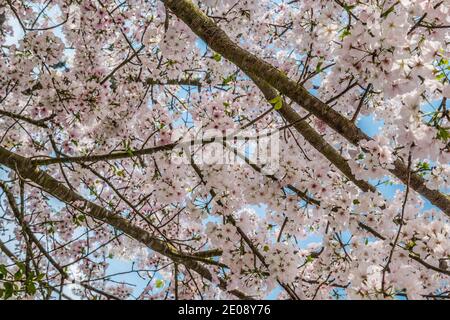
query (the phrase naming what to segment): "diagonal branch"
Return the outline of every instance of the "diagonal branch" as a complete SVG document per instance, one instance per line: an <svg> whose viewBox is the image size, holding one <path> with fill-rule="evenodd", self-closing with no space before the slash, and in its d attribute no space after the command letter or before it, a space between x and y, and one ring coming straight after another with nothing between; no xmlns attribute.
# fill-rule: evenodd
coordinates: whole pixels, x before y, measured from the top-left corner
<svg viewBox="0 0 450 320"><path fill-rule="evenodd" d="M236 229L236 230L250 249L254 255L258 258L265 268L270 268L266 261L264 257L253 243L251 239L247 235L237 224L235 219L231 214L227 215L228 214L223 213L224 218L226 218ZM297 300L299 298L294 291L290 288L288 284L284 283L277 278L278 283L287 293L293 300ZM206 182L200 168L197 166L192 157L191 158L191 165L203 184L206 185ZM225 206L221 200L217 198L217 194L214 189L210 188L209 192L214 200L220 207L225 208Z"/></svg>
<svg viewBox="0 0 450 320"><path fill-rule="evenodd" d="M95 219L107 223L113 227L124 232L132 238L144 244L154 251L169 258L175 262L182 264L188 269L192 270L211 282L213 282L214 278L210 271L196 261L180 254L170 247L164 242L154 237L145 230L132 224L121 216L85 199L77 193L71 190L61 183L43 171L34 166L30 160L7 150L0 146L0 164L1 164L15 171L24 179L30 180L39 186L48 193L61 201ZM251 298L236 289L229 292L241 299L249 299ZM219 287L226 291L226 282L219 278Z"/></svg>
<svg viewBox="0 0 450 320"><path fill-rule="evenodd" d="M292 123L295 129L319 152L323 155L333 164L351 181L363 191L375 191L374 187L365 181L357 179L352 172L347 162L347 160L340 155L333 146L332 146L304 120L302 121L297 112L288 105L284 99L282 99L282 105L281 109L277 110L282 117L286 119L290 123ZM249 72L249 75L268 101L269 101L277 97L277 91L274 89L264 81Z"/></svg>
<svg viewBox="0 0 450 320"><path fill-rule="evenodd" d="M49 127L44 123L54 117L52 116L46 118L38 120L32 119L22 115L3 110L0 110L0 115L2 115L16 120L20 120L39 127L47 129Z"/></svg>
<svg viewBox="0 0 450 320"><path fill-rule="evenodd" d="M413 259L429 269L443 274L450 275L450 271L439 268L429 264L423 260L419 256L403 247L399 246L398 244L390 243L389 245L394 247L395 245L404 250L409 251L409 258ZM366 231L376 238L385 241L386 237L371 227L362 222L357 219L357 223L360 228ZM300 198L304 199L307 203L315 205L321 207L321 201L311 198L305 198L304 193L292 186L288 184L287 188L297 194ZM236 155L242 159L257 172L262 172L257 166L252 165L251 161L244 155L240 153L234 148L226 144L226 147L233 151L235 155ZM270 179L276 180L276 177L269 176ZM222 253L220 250L216 255L221 255ZM331 210L334 211L334 209Z"/></svg>
<svg viewBox="0 0 450 320"><path fill-rule="evenodd" d="M175 15L186 23L192 31L205 41L207 45L247 73L252 73L265 81L286 96L323 121L352 144L357 145L363 140L372 140L366 134L351 121L311 94L306 89L287 77L283 72L244 49L230 39L226 33L211 19L189 0L161 0ZM406 185L410 174L410 187L426 198L437 207L450 217L450 198L438 191L429 189L425 184L425 180L415 173L410 173L403 161L396 159L393 164L395 169L388 170Z"/></svg>

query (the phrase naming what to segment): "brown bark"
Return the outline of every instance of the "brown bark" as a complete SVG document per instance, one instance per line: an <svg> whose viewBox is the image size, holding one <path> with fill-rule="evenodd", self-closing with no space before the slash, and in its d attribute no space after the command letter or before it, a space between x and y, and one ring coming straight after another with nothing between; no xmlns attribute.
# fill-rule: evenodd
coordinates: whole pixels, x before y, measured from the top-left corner
<svg viewBox="0 0 450 320"><path fill-rule="evenodd" d="M277 110L280 115L293 125L294 128L319 152L323 155L347 177L351 181L362 190L366 192L369 191L377 191L374 187L365 181L356 178L351 171L346 159L339 154L334 147L333 147L318 133L308 124L306 120L303 120L297 112L288 105L284 99L282 99L282 109ZM250 73L249 75L268 101L274 99L277 95L276 89L274 89L264 81Z"/></svg>
<svg viewBox="0 0 450 320"><path fill-rule="evenodd" d="M367 140L371 139L351 121L311 94L304 88L296 83L275 67L242 48L230 39L224 31L220 28L195 5L189 0L162 0L173 13L190 27L192 31L202 39L214 50L233 63L246 73L251 73L262 79L283 94L320 119L354 145L358 145L361 140ZM443 211L446 215L450 216L450 200L448 196L438 191L427 188L422 178L414 173L411 173L411 187ZM398 159L394 162L395 168L389 171L406 184L408 177L408 170L406 165Z"/></svg>
<svg viewBox="0 0 450 320"><path fill-rule="evenodd" d="M194 271L207 280L213 281L213 276L209 270L194 260L187 257L171 248L164 242L154 237L147 231L139 227L132 224L127 220L119 215L108 210L92 202L87 200L32 164L31 160L9 151L0 146L0 163L14 171L23 179L29 180L39 186L46 192L63 202L95 219L102 221L123 232L134 239L142 243L151 249L169 258L175 262L182 264L187 268ZM233 290L229 292L241 299L250 299L245 294L237 290ZM226 291L226 282L221 279L219 286Z"/></svg>

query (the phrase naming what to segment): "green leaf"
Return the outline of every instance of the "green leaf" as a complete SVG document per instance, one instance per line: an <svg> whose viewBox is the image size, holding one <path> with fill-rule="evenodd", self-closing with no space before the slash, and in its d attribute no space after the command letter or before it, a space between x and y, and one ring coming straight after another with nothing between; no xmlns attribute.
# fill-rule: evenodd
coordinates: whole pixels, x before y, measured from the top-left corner
<svg viewBox="0 0 450 320"><path fill-rule="evenodd" d="M392 5L389 9L382 13L381 17L384 18L385 18L391 13L395 10L395 5Z"/></svg>
<svg viewBox="0 0 450 320"><path fill-rule="evenodd" d="M16 265L18 266L22 273L26 273L26 267L24 263L22 262L18 262Z"/></svg>
<svg viewBox="0 0 450 320"><path fill-rule="evenodd" d="M222 58L222 56L220 54L216 53L214 53L213 58L215 61L220 62Z"/></svg>
<svg viewBox="0 0 450 320"><path fill-rule="evenodd" d="M268 101L272 104L272 105L278 102L279 100L280 102L281 96L279 95L274 98Z"/></svg>
<svg viewBox="0 0 450 320"><path fill-rule="evenodd" d="M130 148L125 151L131 156L134 156L133 149Z"/></svg>
<svg viewBox="0 0 450 320"><path fill-rule="evenodd" d="M406 248L407 250L411 250L416 246L416 242L412 240L411 240L406 244Z"/></svg>
<svg viewBox="0 0 450 320"><path fill-rule="evenodd" d="M446 129L441 127L438 129L437 138L446 142L448 141L450 137L450 133L449 133L448 129Z"/></svg>
<svg viewBox="0 0 450 320"><path fill-rule="evenodd" d="M223 83L221 84L225 85L229 85L228 84L236 79L236 75L235 74L231 74L231 75L223 79Z"/></svg>
<svg viewBox="0 0 450 320"><path fill-rule="evenodd" d="M125 150L130 156L133 156L133 151L134 151L132 147L130 145L130 141L128 140L124 140L123 143Z"/></svg>
<svg viewBox="0 0 450 320"><path fill-rule="evenodd" d="M0 275L2 275L6 276L8 273L6 266L2 264L0 264Z"/></svg>
<svg viewBox="0 0 450 320"><path fill-rule="evenodd" d="M158 289L163 287L164 285L164 281L160 279L157 279L156 282L156 288L158 288Z"/></svg>
<svg viewBox="0 0 450 320"><path fill-rule="evenodd" d="M36 292L36 287L34 283L35 282L30 282L26 284L26 292L31 295L34 295Z"/></svg>
<svg viewBox="0 0 450 320"><path fill-rule="evenodd" d="M273 106L275 110L277 110L281 109L283 105L283 101L281 96L279 95L274 98L270 100L269 101L272 106Z"/></svg>
<svg viewBox="0 0 450 320"><path fill-rule="evenodd" d="M17 281L22 279L23 275L21 271L22 270L18 270L14 275L14 279Z"/></svg>
<svg viewBox="0 0 450 320"><path fill-rule="evenodd" d="M341 33L339 36L340 40L343 40L346 36L351 35L350 29L347 26Z"/></svg>
<svg viewBox="0 0 450 320"><path fill-rule="evenodd" d="M419 162L417 166L419 170L423 171L427 171L431 169L430 164L426 162Z"/></svg>
<svg viewBox="0 0 450 320"><path fill-rule="evenodd" d="M38 281L42 281L45 276L45 274L43 273L41 273L37 275L36 280L36 281L40 282Z"/></svg>
<svg viewBox="0 0 450 320"><path fill-rule="evenodd" d="M85 215L79 214L81 215L75 215L73 218L75 225L79 226L83 225L82 224L86 219Z"/></svg>
<svg viewBox="0 0 450 320"><path fill-rule="evenodd" d="M264 252L268 252L270 248L269 247L268 245L264 245L263 250Z"/></svg>
<svg viewBox="0 0 450 320"><path fill-rule="evenodd" d="M14 291L14 288L12 283L10 282L5 282L4 285L4 295L3 299L6 300L13 296Z"/></svg>
<svg viewBox="0 0 450 320"><path fill-rule="evenodd" d="M445 78L445 74L443 73L439 73L436 77L437 80L439 81Z"/></svg>
<svg viewBox="0 0 450 320"><path fill-rule="evenodd" d="M446 64L448 64L448 60L444 58L443 58L438 62L438 66L448 65Z"/></svg>
<svg viewBox="0 0 450 320"><path fill-rule="evenodd" d="M323 61L319 61L317 64L316 68L316 72L319 73L321 70L322 64L323 66Z"/></svg>
<svg viewBox="0 0 450 320"><path fill-rule="evenodd" d="M357 5L349 5L344 3L343 5L344 9L348 12L351 12L353 8L357 7L355 6Z"/></svg>
<svg viewBox="0 0 450 320"><path fill-rule="evenodd" d="M126 176L125 171L124 169L120 169L115 166L112 166L113 171L115 175L120 177L124 177ZM127 152L129 153L128 150Z"/></svg>

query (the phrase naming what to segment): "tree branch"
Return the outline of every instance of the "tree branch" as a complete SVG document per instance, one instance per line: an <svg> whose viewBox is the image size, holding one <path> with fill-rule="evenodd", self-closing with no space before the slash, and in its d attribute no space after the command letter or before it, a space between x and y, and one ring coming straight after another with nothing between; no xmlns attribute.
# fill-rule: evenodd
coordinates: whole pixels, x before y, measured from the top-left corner
<svg viewBox="0 0 450 320"><path fill-rule="evenodd" d="M156 252L169 258L175 262L182 264L187 268L194 271L207 280L213 282L214 278L209 270L193 260L185 257L177 252L162 241L154 237L145 230L132 224L121 216L85 199L43 171L39 170L29 159L13 153L0 146L0 164L1 164L15 171L24 179L29 179L55 198L95 219L102 221L117 229L122 231L134 239L144 244L148 247ZM229 292L239 298L251 299L243 293L237 290L233 290ZM226 282L219 278L219 287L226 291Z"/></svg>
<svg viewBox="0 0 450 320"><path fill-rule="evenodd" d="M247 73L252 73L261 78L280 92L287 96L308 111L320 119L355 146L362 140L372 140L352 122L308 92L305 88L299 85L273 66L247 51L232 41L223 30L218 27L214 21L207 16L195 5L189 0L161 0L176 16L182 20L201 38L214 50L233 63ZM412 172L411 177L411 187L418 192L450 217L450 198L436 190L432 190L426 187L424 179ZM388 170L406 184L408 179L408 170L403 162L398 159L394 162L394 169Z"/></svg>

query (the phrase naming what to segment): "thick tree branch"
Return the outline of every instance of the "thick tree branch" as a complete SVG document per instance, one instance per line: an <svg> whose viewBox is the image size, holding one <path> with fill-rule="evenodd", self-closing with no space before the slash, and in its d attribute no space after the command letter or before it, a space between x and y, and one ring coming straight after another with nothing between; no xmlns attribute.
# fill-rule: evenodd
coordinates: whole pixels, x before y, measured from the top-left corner
<svg viewBox="0 0 450 320"><path fill-rule="evenodd" d="M160 240L155 238L145 230L132 224L121 216L85 199L84 198L32 164L30 160L21 156L11 152L0 146L0 164L1 164L15 171L24 179L30 180L42 188L46 192L70 206L84 213L93 218L104 222L117 229L122 231L134 239L144 244L151 249L169 258L175 262L182 264L187 268L193 270L204 278L210 281L214 281L214 278L209 270L201 265L196 261L185 257ZM229 292L239 298L251 298L237 290L233 290ZM221 279L219 286L226 291L226 282Z"/></svg>
<svg viewBox="0 0 450 320"><path fill-rule="evenodd" d="M214 50L246 72L254 74L297 103L305 109L320 119L354 145L358 145L361 140L372 140L352 122L315 97L304 88L296 83L275 67L242 48L230 39L224 31L218 27L214 21L207 16L195 5L189 0L161 0L176 16L182 20L201 38ZM411 174L410 187L426 198L433 204L438 207L450 217L450 198L436 190L432 190L426 187L424 179L416 174ZM406 165L398 158L394 163L395 169L388 170L397 177L406 185L409 173Z"/></svg>
<svg viewBox="0 0 450 320"><path fill-rule="evenodd" d="M345 176L362 190L375 192L376 190L374 187L365 181L357 179L356 178L351 171L346 159L339 154L333 146L332 146L308 124L306 120L302 121L297 112L288 105L284 99L282 99L282 108L278 110L278 113L290 123L293 124L294 128L318 151L323 155L345 175ZM277 91L274 89L264 81L251 73L249 75L268 101L269 101L277 97Z"/></svg>

